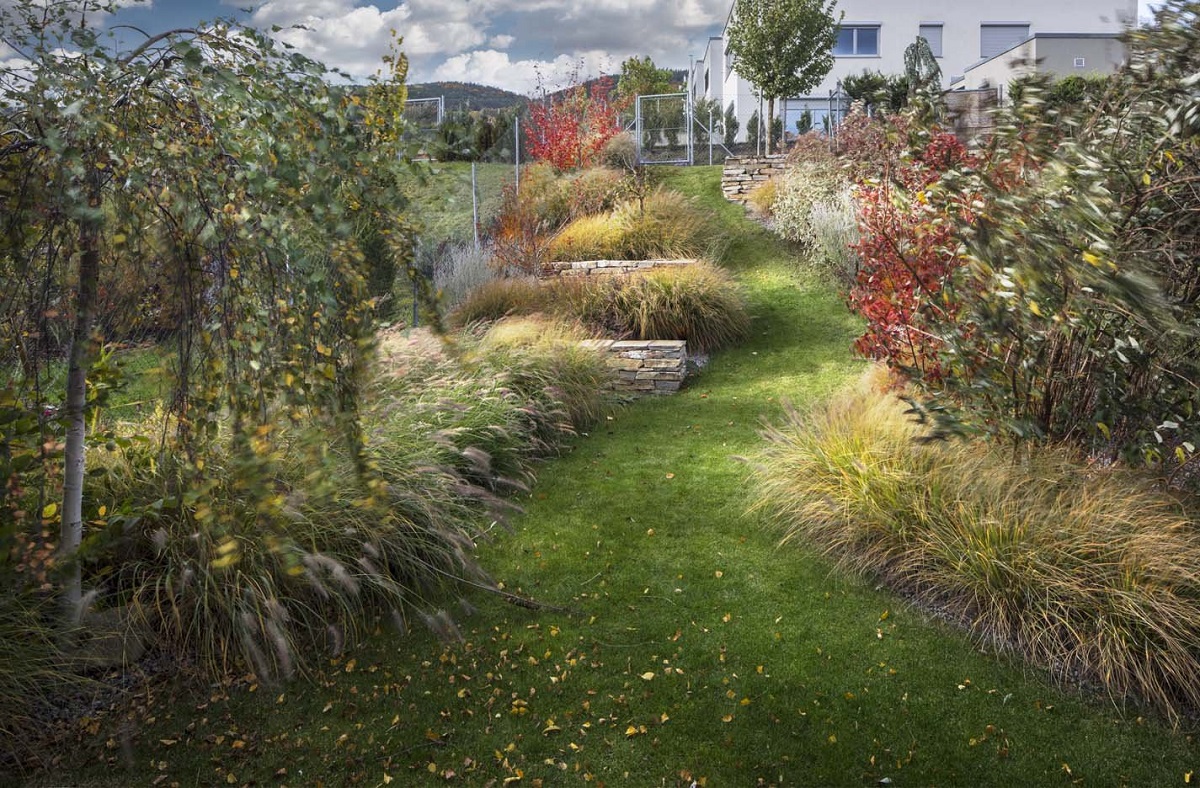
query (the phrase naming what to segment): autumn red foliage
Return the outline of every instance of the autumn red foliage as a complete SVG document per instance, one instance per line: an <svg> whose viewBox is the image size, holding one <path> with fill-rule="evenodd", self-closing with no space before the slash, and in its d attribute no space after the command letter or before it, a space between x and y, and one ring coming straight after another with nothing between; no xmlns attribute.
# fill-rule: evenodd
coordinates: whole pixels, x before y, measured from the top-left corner
<svg viewBox="0 0 1200 788"><path fill-rule="evenodd" d="M590 87L577 84L541 101L532 103L529 109L529 121L526 127L526 144L528 152L537 160L548 162L560 170L585 167L596 163L606 143L621 131L619 115L623 103L613 97L613 79L606 77L592 82Z"/></svg>
<svg viewBox="0 0 1200 788"><path fill-rule="evenodd" d="M951 133L932 132L907 156L880 158L894 143L885 142L888 134L874 130L862 135L869 148L858 161L884 165L875 178L859 181L857 188L860 241L855 247L862 263L849 297L850 305L867 320L867 329L854 345L858 353L927 380L937 380L942 374L937 358L938 327L955 323L960 305L950 285L955 271L963 264L950 217L969 209L970 201L941 189L938 182L947 170L970 161L969 154Z"/></svg>

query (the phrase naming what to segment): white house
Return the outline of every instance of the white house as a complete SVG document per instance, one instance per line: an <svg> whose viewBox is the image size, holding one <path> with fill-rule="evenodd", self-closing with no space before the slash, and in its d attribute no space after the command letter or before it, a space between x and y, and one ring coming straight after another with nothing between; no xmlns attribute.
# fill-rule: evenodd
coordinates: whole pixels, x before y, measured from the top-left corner
<svg viewBox="0 0 1200 788"><path fill-rule="evenodd" d="M1000 4L972 0L839 0L835 13L844 13L835 47L834 69L811 94L776 103L789 132L804 110L811 112L815 128L821 128L834 105L830 98L843 78L867 70L895 74L904 73L904 51L919 35L927 38L941 68L944 88L977 87L986 82L992 87L1002 86L1015 72L1004 71L1011 60L1026 55L1046 59L1046 53L1053 53L1042 69L1061 74L1111 70L1124 56L1115 37L1137 21L1137 0L1006 0ZM746 122L761 104L751 85L737 73L736 64L726 50L727 23L721 35L709 38L703 58L694 63L691 78L692 99L713 98L726 108L732 102L744 134Z"/></svg>

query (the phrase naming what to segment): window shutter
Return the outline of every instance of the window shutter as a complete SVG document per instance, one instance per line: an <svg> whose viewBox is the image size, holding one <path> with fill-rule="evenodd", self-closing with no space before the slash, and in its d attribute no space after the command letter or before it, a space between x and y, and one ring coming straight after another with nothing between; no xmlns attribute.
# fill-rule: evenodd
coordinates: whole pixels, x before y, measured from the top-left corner
<svg viewBox="0 0 1200 788"><path fill-rule="evenodd" d="M981 57L990 58L1007 50L1029 37L1029 24L983 24L981 28Z"/></svg>
<svg viewBox="0 0 1200 788"><path fill-rule="evenodd" d="M922 24L919 28L919 36L924 37L928 42L933 55L937 57L943 57L943 26L940 24Z"/></svg>

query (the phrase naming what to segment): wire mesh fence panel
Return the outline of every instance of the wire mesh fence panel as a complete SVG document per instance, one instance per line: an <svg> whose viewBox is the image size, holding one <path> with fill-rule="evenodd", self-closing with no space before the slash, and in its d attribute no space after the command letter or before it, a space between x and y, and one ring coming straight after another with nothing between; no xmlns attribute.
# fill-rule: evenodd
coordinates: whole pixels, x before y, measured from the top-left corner
<svg viewBox="0 0 1200 788"><path fill-rule="evenodd" d="M691 164L693 159L692 107L688 93L667 94L638 96L635 105L635 136L638 162L644 164Z"/></svg>
<svg viewBox="0 0 1200 788"><path fill-rule="evenodd" d="M442 96L433 98L411 99L406 100L402 116L405 122L404 138L425 145L431 143L443 121L445 113L445 104Z"/></svg>
<svg viewBox="0 0 1200 788"><path fill-rule="evenodd" d="M707 99L702 99L694 103L692 113L693 164L720 164L734 155L731 142L727 144L726 139L724 114L718 102Z"/></svg>

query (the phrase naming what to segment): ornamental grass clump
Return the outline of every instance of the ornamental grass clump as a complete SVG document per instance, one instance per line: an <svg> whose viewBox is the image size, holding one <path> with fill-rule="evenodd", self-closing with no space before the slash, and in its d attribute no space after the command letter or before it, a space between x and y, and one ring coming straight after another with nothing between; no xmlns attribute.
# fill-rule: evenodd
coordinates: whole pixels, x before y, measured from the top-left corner
<svg viewBox="0 0 1200 788"><path fill-rule="evenodd" d="M580 217L572 221L553 238L549 247L549 257L556 261L570 261L622 259L624 255L625 228L610 215L601 214Z"/></svg>
<svg viewBox="0 0 1200 788"><path fill-rule="evenodd" d="M728 241L708 214L685 196L659 187L642 199L625 202L610 213L579 217L564 226L549 243L548 258L553 261L674 259L707 257L718 260Z"/></svg>
<svg viewBox="0 0 1200 788"><path fill-rule="evenodd" d="M744 338L749 330L749 317L744 298L737 285L724 270L707 263L694 263L689 265L659 267L618 279L611 284L606 321L622 327L627 334L636 339L685 339L691 352L706 352L731 345Z"/></svg>
<svg viewBox="0 0 1200 788"><path fill-rule="evenodd" d="M765 181L753 188L747 196L747 203L763 217L772 217L774 206L778 193L778 184L775 179Z"/></svg>
<svg viewBox="0 0 1200 788"><path fill-rule="evenodd" d="M84 571L100 605L123 607L130 625L182 660L193 658L211 676L251 670L262 682L302 673L323 655L340 653L387 621L404 631L414 618L432 625L441 637L456 638L455 625L443 608L469 587L494 587L475 559L475 542L515 508L503 495L529 487L534 461L551 453L578 427L601 417L608 371L603 356L577 344L584 335L541 320L517 332L503 322L447 351L431 336L385 337L359 414L366 439L358 457L341 436L283 415L269 422L275 446L267 457L274 494L264 500L245 497L246 474L234 452L220 449L242 438L224 430L200 463L183 463L147 441L117 440L117 448L100 456L86 496L109 509L103 530L90 534L81 554ZM115 431L139 435L143 425L116 425ZM186 477L203 471L205 485Z"/></svg>
<svg viewBox="0 0 1200 788"><path fill-rule="evenodd" d="M528 317L542 313L556 317L559 333L564 325L584 326L590 335L627 339L686 339L692 352L706 352L733 344L745 337L750 323L744 294L725 270L703 261L680 265L662 266L626 274L557 277L540 283L532 279L498 279L481 286L450 314L447 322L458 327L489 323L504 318Z"/></svg>
<svg viewBox="0 0 1200 788"><path fill-rule="evenodd" d="M471 290L447 315L447 321L451 327L459 328L483 321L494 321L510 315L528 315L546 308L545 292L534 277L505 277L488 281Z"/></svg>
<svg viewBox="0 0 1200 788"><path fill-rule="evenodd" d="M501 321L490 328L472 348L484 367L531 405L522 411L537 445L544 447L548 453L555 451L565 435L587 427L602 419L610 405L603 393L611 375L604 355L583 342L594 335L570 321L533 316L525 318Z"/></svg>
<svg viewBox="0 0 1200 788"><path fill-rule="evenodd" d="M476 249L472 244L452 244L439 251L433 261L433 286L442 310L453 309L479 287L502 276L504 272L499 270L492 264L490 252L485 249Z"/></svg>
<svg viewBox="0 0 1200 788"><path fill-rule="evenodd" d="M43 705L49 702L55 691L73 682L77 684L81 680L63 665L59 652L60 629L51 624L55 611L49 601L27 591L10 591L0 598L0 774L9 764L3 753L14 755L33 746L29 732L37 728L36 716Z"/></svg>
<svg viewBox="0 0 1200 788"><path fill-rule="evenodd" d="M842 188L834 196L814 202L808 215L814 242L814 256L817 263L832 276L834 280L847 293L855 283L860 265L859 257L856 248L860 238L853 192L848 188Z"/></svg>
<svg viewBox="0 0 1200 788"><path fill-rule="evenodd" d="M697 258L720 259L728 241L709 213L682 193L658 187L643 200L628 201L615 212L615 217L624 229L623 252L622 259L685 259Z"/></svg>
<svg viewBox="0 0 1200 788"><path fill-rule="evenodd" d="M134 442L107 457L88 494L99 500L149 502L136 508L123 506L108 517L106 530L89 537L84 554L85 573L97 586L99 603L126 605L131 625L150 632L157 645L183 660L196 659L201 670L215 676L249 670L265 682L301 673L322 655L339 653L389 619L404 629L414 615L422 617L459 593L463 583L487 585L486 577L475 561L472 547L484 524L503 515L504 504L440 458L432 425L415 421L397 427L382 419L396 405L385 400L363 417L369 436L363 474L338 436L282 421L275 424L279 449L272 455L274 497L267 502L247 500L236 454L211 450L202 470L208 482L200 494L172 495L190 468L161 455L154 446Z"/></svg>
<svg viewBox="0 0 1200 788"><path fill-rule="evenodd" d="M863 388L808 414L789 412L784 422L765 433L770 443L757 466L755 508L770 513L785 542L800 541L830 556L844 570L881 579L896 590L962 624L993 647L1017 653L1068 681L1093 681L1104 685L1113 698L1138 698L1173 720L1200 707L1200 538L1193 516L1175 500L1131 473L1080 465L1068 452L1042 447L1014 457L1011 450L979 444L919 444L921 428L906 417L902 403Z"/></svg>

